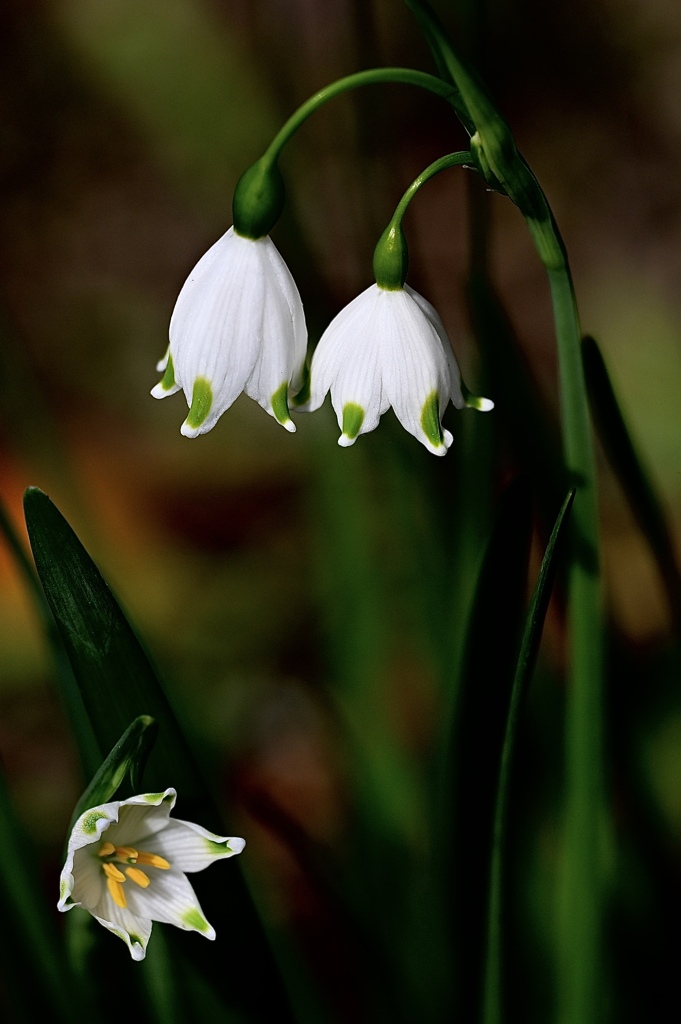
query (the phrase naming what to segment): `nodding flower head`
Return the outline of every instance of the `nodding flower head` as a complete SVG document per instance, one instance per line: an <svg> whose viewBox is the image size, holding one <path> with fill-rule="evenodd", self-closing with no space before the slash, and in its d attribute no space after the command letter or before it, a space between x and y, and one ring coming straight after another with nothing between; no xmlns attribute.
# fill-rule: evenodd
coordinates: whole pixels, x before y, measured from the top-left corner
<svg viewBox="0 0 681 1024"><path fill-rule="evenodd" d="M157 368L164 375L150 394L159 399L183 389L190 409L180 431L190 438L209 431L242 391L253 398L289 431L296 431L289 413L288 400L302 387L307 337L303 307L295 282L270 237L253 238L240 235L232 227L206 252L193 269L180 292L170 321L170 346Z"/></svg>
<svg viewBox="0 0 681 1024"><path fill-rule="evenodd" d="M462 383L459 368L443 325L435 309L421 296L408 286L387 288L374 284L349 303L334 319L322 336L312 359L309 401L300 407L303 411L318 409L329 390L341 432L338 444L349 447L360 434L375 430L382 414L392 407L403 426L434 454L444 456L452 441L452 434L442 428L442 418L449 401L458 409L469 406L485 411L494 407L491 401L471 395Z"/></svg>

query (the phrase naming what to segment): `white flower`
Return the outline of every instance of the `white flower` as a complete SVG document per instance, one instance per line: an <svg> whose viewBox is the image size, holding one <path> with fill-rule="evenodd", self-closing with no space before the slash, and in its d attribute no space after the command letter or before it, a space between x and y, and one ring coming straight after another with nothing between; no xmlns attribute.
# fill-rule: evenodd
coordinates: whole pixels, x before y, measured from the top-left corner
<svg viewBox="0 0 681 1024"><path fill-rule="evenodd" d="M209 939L215 939L215 931L205 918L186 873L202 870L215 860L227 858L242 851L244 839L217 836L198 825L168 817L176 798L176 791L171 788L164 792L138 795L122 801L114 801L89 809L78 818L69 838L66 862L61 874L58 909L64 912L81 905L106 928L125 941L134 960L143 960L154 921L166 922L187 930L196 930Z"/></svg>
<svg viewBox="0 0 681 1024"><path fill-rule="evenodd" d="M183 388L190 411L180 431L189 438L210 430L242 391L257 401L289 431L296 430L288 410L289 389L293 396L301 387L307 337L303 307L295 282L271 239L266 236L255 240L238 235L232 227L204 254L190 274L179 295L171 318L168 351L156 368L165 375L150 393L160 399Z"/></svg>
<svg viewBox="0 0 681 1024"><path fill-rule="evenodd" d="M493 402L470 395L462 384L459 369L443 325L435 309L421 296L409 287L385 289L374 283L339 312L322 336L312 358L310 399L300 408L311 411L321 406L329 389L341 432L340 446L351 446L359 435L376 429L381 415L391 406L404 427L436 455L444 455L452 441L451 432L442 429L442 417L449 400L459 409L467 405L483 410L493 408Z"/></svg>

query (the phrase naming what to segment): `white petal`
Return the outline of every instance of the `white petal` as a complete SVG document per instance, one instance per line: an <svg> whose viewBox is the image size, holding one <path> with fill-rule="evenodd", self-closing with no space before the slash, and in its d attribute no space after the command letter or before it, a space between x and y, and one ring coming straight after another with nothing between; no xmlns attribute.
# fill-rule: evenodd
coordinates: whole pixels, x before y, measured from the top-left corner
<svg viewBox="0 0 681 1024"><path fill-rule="evenodd" d="M384 291L385 302L389 303L390 317L386 312L380 339L384 386L391 405L403 426L436 455L446 454L447 447L441 432L441 418L450 396L450 376L447 358L441 339L433 325L408 291Z"/></svg>
<svg viewBox="0 0 681 1024"><path fill-rule="evenodd" d="M181 389L180 385L176 383L168 387L164 387L160 381L150 391L151 396L157 399L161 399L177 393Z"/></svg>
<svg viewBox="0 0 681 1024"><path fill-rule="evenodd" d="M375 429L382 413L386 411L389 404L383 391L376 334L381 330L381 310L380 291L376 285L372 285L359 295L336 316L321 337L312 359L310 401L302 408L312 411L320 406L329 390L340 428L344 430L344 413L348 405L361 411L361 423L348 434L342 433L339 443L344 446L351 444L358 435Z"/></svg>
<svg viewBox="0 0 681 1024"><path fill-rule="evenodd" d="M189 276L178 297L170 323L170 346L176 386L184 390L190 411L181 433L193 437L210 429L244 389L290 430L296 429L285 411L289 384L293 394L301 387L307 336L302 302L292 276L269 237L254 240L238 236L231 227L199 261ZM203 410L191 412L198 379ZM158 384L152 391L153 397L165 397L171 389Z"/></svg>
<svg viewBox="0 0 681 1024"><path fill-rule="evenodd" d="M172 867L184 872L192 872L201 871L214 861L230 857L241 852L246 844L243 838L218 836L196 824L173 818L163 832L154 837L153 852L161 855L171 863Z"/></svg>
<svg viewBox="0 0 681 1024"><path fill-rule="evenodd" d="M301 387L307 336L302 302L290 272L270 239L258 240L262 245L259 253L263 278L267 283L260 308L260 324L259 328L260 348L254 368L244 387L245 393L255 400L290 431L296 431L287 411L288 390L294 393Z"/></svg>
<svg viewBox="0 0 681 1024"><path fill-rule="evenodd" d="M310 399L300 408L305 411L313 411L321 406L341 367L355 356L355 344L357 335L362 333L366 316L367 307L372 303L375 286L371 286L344 307L331 322L323 333L315 349L311 364Z"/></svg>
<svg viewBox="0 0 681 1024"><path fill-rule="evenodd" d="M105 880L99 863L89 848L74 850L74 852L62 871L60 878L60 895L58 906L59 911L67 911L76 906L81 905L90 910L100 902L105 886Z"/></svg>
<svg viewBox="0 0 681 1024"><path fill-rule="evenodd" d="M131 882L126 882L124 886L128 912L139 922L146 919L171 924L186 930L198 931L209 939L215 939L215 931L206 919L200 906L194 890L183 872L172 869L166 871L154 870L151 884L145 890Z"/></svg>
<svg viewBox="0 0 681 1024"><path fill-rule="evenodd" d="M260 312L264 298L265 281L262 275L259 242L239 237L230 229L201 259L180 292L171 320L170 331L170 349L174 364L175 380L184 390L188 404L191 408L195 380L201 377L210 383L212 402L208 415L195 429L191 428L191 436L205 432L213 427L220 416L242 391L258 357L261 340Z"/></svg>
<svg viewBox="0 0 681 1024"><path fill-rule="evenodd" d="M137 795L120 802L117 822L109 828L106 838L118 846L137 846L142 840L154 835L167 827L170 812L174 806L176 799L176 791L171 788L162 793Z"/></svg>
<svg viewBox="0 0 681 1024"><path fill-rule="evenodd" d="M429 321L439 337L446 355L450 374L449 398L457 409L463 409L466 404L462 391L460 369L452 348L450 340L439 315L433 306L422 296L406 284L404 290L415 302Z"/></svg>
<svg viewBox="0 0 681 1024"><path fill-rule="evenodd" d="M268 246L266 251L269 264L288 307L290 319L288 362L289 370L288 379L293 395L302 387L304 376L304 367L307 349L307 331L302 300L292 275L273 242L267 237Z"/></svg>
<svg viewBox="0 0 681 1024"><path fill-rule="evenodd" d="M120 803L114 801L88 810L79 817L73 827L68 840L66 860L60 876L60 892L58 906L59 911L67 911L80 902L81 897L85 894L90 901L96 902L97 892L90 887L94 879L88 875L84 878L83 891L78 889L77 866L80 859L80 852L89 847L98 846L102 836L117 820Z"/></svg>
<svg viewBox="0 0 681 1024"><path fill-rule="evenodd" d="M130 907L122 908L115 905L107 890L98 907L92 913L96 920L111 932L125 941L134 960L139 961L144 959L152 928L152 921L150 917L140 915L132 911Z"/></svg>

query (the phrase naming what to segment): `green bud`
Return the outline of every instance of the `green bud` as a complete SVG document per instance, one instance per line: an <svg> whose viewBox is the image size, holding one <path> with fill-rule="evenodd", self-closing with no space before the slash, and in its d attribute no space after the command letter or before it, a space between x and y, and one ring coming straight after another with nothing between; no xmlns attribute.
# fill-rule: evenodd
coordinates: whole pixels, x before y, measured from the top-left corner
<svg viewBox="0 0 681 1024"><path fill-rule="evenodd" d="M400 220L391 222L381 236L375 248L373 259L373 268L376 282L378 286L386 290L400 290L404 285L408 269L409 257L407 242L402 228Z"/></svg>
<svg viewBox="0 0 681 1024"><path fill-rule="evenodd" d="M258 239L268 235L282 213L285 196L284 180L276 163L266 162L263 157L245 171L238 180L233 197L233 221L235 230L239 235L252 239Z"/></svg>

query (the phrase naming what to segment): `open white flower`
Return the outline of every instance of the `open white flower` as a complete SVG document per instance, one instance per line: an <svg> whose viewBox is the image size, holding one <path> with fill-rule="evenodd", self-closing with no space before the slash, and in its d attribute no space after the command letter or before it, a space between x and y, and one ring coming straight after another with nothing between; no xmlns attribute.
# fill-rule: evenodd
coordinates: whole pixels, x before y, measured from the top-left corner
<svg viewBox="0 0 681 1024"><path fill-rule="evenodd" d="M190 409L180 432L190 438L210 430L243 390L291 432L295 430L288 408L289 393L294 396L302 385L307 337L303 307L295 282L270 237L252 239L239 235L232 227L205 253L189 275L179 295L171 318L168 351L157 367L164 377L150 392L159 399L183 389Z"/></svg>
<svg viewBox="0 0 681 1024"><path fill-rule="evenodd" d="M164 792L138 795L122 801L114 801L89 809L78 818L70 834L66 861L60 877L59 911L66 911L78 905L87 910L106 928L125 941L134 960L143 960L154 921L166 922L187 930L195 930L210 939L215 939L215 931L205 918L186 873L202 870L215 860L224 859L241 852L245 844L244 839L217 836L198 825L168 817L176 800L176 791L171 788Z"/></svg>
<svg viewBox="0 0 681 1024"><path fill-rule="evenodd" d="M443 325L435 309L410 287L387 289L374 284L349 303L334 319L321 337L312 359L310 400L300 408L311 411L320 407L329 391L342 433L338 441L341 446L351 446L359 435L376 429L382 414L392 406L401 424L433 453L444 456L452 441L451 432L442 429L442 417L449 400L459 409L467 405L482 410L492 409L493 403L470 394L462 383L459 368Z"/></svg>

